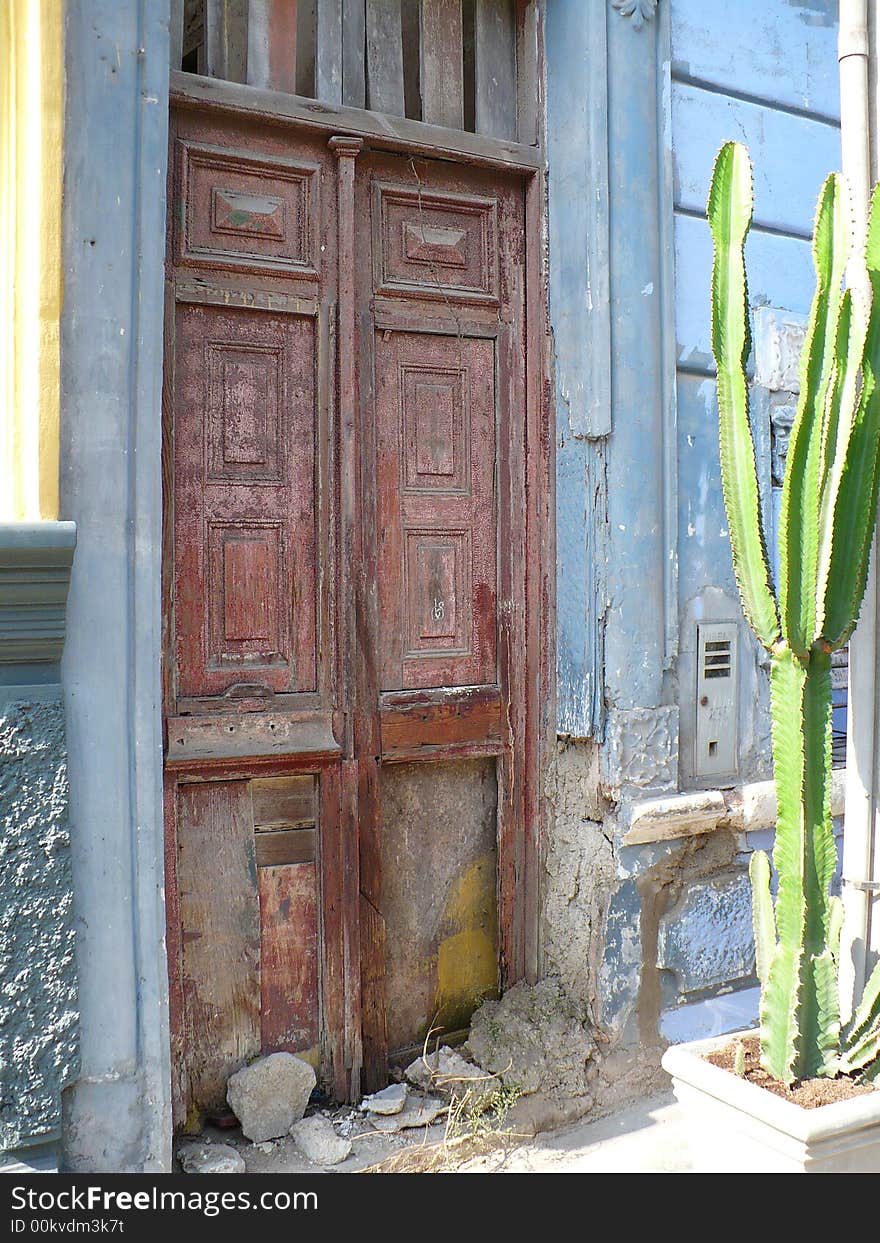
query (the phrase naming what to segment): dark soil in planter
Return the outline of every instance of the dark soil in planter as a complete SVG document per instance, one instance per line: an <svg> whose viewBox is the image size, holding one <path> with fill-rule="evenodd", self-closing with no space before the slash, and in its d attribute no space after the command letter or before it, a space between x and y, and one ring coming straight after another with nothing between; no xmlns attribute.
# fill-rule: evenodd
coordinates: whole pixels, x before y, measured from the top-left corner
<svg viewBox="0 0 880 1243"><path fill-rule="evenodd" d="M743 1077L750 1082L806 1109L811 1109L849 1099L875 1091L872 1086L859 1083L848 1077L840 1077L835 1079L817 1078L801 1081L789 1089L772 1078L760 1065L759 1037L757 1033L741 1039L745 1054L745 1072ZM733 1041L720 1049L706 1055L705 1061L733 1073L738 1041Z"/></svg>

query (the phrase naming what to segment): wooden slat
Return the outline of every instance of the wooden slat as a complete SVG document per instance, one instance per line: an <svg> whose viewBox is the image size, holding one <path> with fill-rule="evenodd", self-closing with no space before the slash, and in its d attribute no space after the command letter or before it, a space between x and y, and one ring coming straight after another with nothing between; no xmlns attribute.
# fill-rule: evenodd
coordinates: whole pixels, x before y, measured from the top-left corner
<svg viewBox="0 0 880 1243"><path fill-rule="evenodd" d="M462 33L462 0L421 0L420 76L422 121L461 130L464 124L463 50Z"/></svg>
<svg viewBox="0 0 880 1243"><path fill-rule="evenodd" d="M248 49L247 54L247 80L250 85L293 93L296 89L297 0L249 0L247 26Z"/></svg>
<svg viewBox="0 0 880 1243"><path fill-rule="evenodd" d="M515 0L475 0L474 19L475 97L475 127L477 132L499 138L513 139L516 134L517 109L516 74L516 37Z"/></svg>
<svg viewBox="0 0 880 1243"><path fill-rule="evenodd" d="M539 17L537 0L517 0L516 84L517 88L517 140L524 143L534 144L539 142L538 121L540 110L539 102L542 89L539 73Z"/></svg>
<svg viewBox="0 0 880 1243"><path fill-rule="evenodd" d="M299 862L281 866L261 866L259 870L259 893L261 924L261 1034L263 1052L285 1051L299 1053L316 1049L319 1035L318 952L318 921L316 867L314 862ZM264 837L287 836L283 834L268 834Z"/></svg>
<svg viewBox="0 0 880 1243"><path fill-rule="evenodd" d="M248 45L247 32L247 14L248 0L205 0L205 28L206 74L211 77L242 83L246 82Z"/></svg>
<svg viewBox="0 0 880 1243"><path fill-rule="evenodd" d="M297 12L297 51L296 74L296 94L314 99L315 89L317 22L316 0L299 0Z"/></svg>
<svg viewBox="0 0 880 1243"><path fill-rule="evenodd" d="M366 19L367 103L369 109L391 115L405 116L405 108L401 0L367 0Z"/></svg>
<svg viewBox="0 0 880 1243"><path fill-rule="evenodd" d="M315 778L310 775L299 775L256 779L252 783L252 793L255 828L294 827L314 824L316 819L315 812L316 787Z"/></svg>
<svg viewBox="0 0 880 1243"><path fill-rule="evenodd" d="M204 0L184 0L184 22L182 36L182 52L184 56L203 45L204 41ZM172 68L180 68L172 60ZM172 32L174 28L172 24Z"/></svg>
<svg viewBox="0 0 880 1243"><path fill-rule="evenodd" d="M342 37L342 103L348 106L359 108L365 107L366 90L365 73L365 48L366 26L365 0L343 0Z"/></svg>
<svg viewBox="0 0 880 1243"><path fill-rule="evenodd" d="M377 117L364 110L328 105L318 109L308 101L194 75L172 72L170 82L173 104L206 112L210 107L219 114L226 113L269 123L280 133L286 123L301 133L344 134L361 136L377 148L429 155L473 165L531 172L541 166L542 154L535 147L458 130L428 125L402 117Z"/></svg>
<svg viewBox="0 0 880 1243"><path fill-rule="evenodd" d="M169 23L169 63L171 68L180 70L182 62L184 39L185 0L171 0Z"/></svg>
<svg viewBox="0 0 880 1243"><path fill-rule="evenodd" d="M182 951L182 984L185 1013L185 1059L189 1093L187 1115L225 1107L227 1077L260 1052L260 923L251 800L247 781L181 786L178 795L178 882Z"/></svg>
<svg viewBox="0 0 880 1243"><path fill-rule="evenodd" d="M317 0L316 21L315 82L315 98L327 104L342 104L342 0Z"/></svg>
<svg viewBox="0 0 880 1243"><path fill-rule="evenodd" d="M272 867L289 864L313 863L316 856L316 831L312 828L296 828L292 829L261 830L256 833L256 861L259 868Z"/></svg>

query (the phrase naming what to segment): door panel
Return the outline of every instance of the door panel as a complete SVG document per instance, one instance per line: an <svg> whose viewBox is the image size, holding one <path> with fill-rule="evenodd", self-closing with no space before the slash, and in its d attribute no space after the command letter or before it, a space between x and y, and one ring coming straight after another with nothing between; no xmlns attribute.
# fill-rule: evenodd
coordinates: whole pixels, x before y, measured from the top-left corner
<svg viewBox="0 0 880 1243"><path fill-rule="evenodd" d="M495 399L493 342L432 334L379 333L376 344L376 406L378 429L377 498L378 507L382 690L496 683L497 511L495 491Z"/></svg>
<svg viewBox="0 0 880 1243"><path fill-rule="evenodd" d="M291 693L316 690L316 650L315 335L314 319L295 315L187 304L178 311L175 440L175 570L177 689L179 698L222 695L241 683L257 694Z"/></svg>

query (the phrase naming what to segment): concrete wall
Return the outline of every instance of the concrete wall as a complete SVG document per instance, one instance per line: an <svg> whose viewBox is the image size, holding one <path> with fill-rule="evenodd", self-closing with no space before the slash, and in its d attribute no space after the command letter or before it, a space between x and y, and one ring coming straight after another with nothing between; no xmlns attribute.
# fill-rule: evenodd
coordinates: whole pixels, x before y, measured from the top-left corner
<svg viewBox="0 0 880 1243"><path fill-rule="evenodd" d="M756 998L746 866L751 848L772 844L772 821L744 822L740 791L770 776L767 671L737 605L721 491L709 311L711 244L704 206L715 153L727 137L747 142L755 167L755 224L746 250L759 360L752 400L767 532L775 539L773 480L794 395L791 369L813 288L809 236L821 181L839 162L835 4L830 0L773 5L751 0L732 6L677 0L635 7L558 0L547 7L550 280L557 414L558 626L558 755L549 783L556 813L545 856L543 968L579 997L614 1048L729 1029L755 1017ZM696 639L698 621L733 621L739 628L735 767L716 778L699 776L695 762Z"/></svg>
<svg viewBox="0 0 880 1243"><path fill-rule="evenodd" d="M28 524L0 524L0 1153L54 1143L60 1134L62 1091L77 1074L79 1063L77 982L75 970L66 745L58 662L64 642L65 606L76 532L72 524L49 522Z"/></svg>

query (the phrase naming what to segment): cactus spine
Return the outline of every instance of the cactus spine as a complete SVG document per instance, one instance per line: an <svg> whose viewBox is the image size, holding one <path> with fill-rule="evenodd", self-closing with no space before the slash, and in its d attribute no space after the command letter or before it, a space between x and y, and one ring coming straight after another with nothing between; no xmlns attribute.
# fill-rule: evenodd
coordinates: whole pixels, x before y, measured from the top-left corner
<svg viewBox="0 0 880 1243"><path fill-rule="evenodd" d="M721 472L735 574L746 619L771 656L772 741L778 809L773 862L780 880L774 908L768 856L757 851L750 862L757 966L761 987L760 1028L762 1065L784 1084L818 1075L879 1072L880 1062L880 964L875 968L850 1024L841 1032L837 973L842 904L828 893L837 860L830 813L831 755L831 653L845 645L855 627L865 587L880 481L880 192L874 191L864 251L856 253L864 278L842 293L843 275L852 254L851 210L845 181L837 174L828 177L819 196L813 240L816 288L800 363L800 397L790 439L782 494L779 591L774 593L761 516L754 443L749 420L746 364L751 348L744 249L752 214L751 164L744 146L729 141L716 157L708 204L708 218L714 242L712 285L712 345L717 367Z"/></svg>

